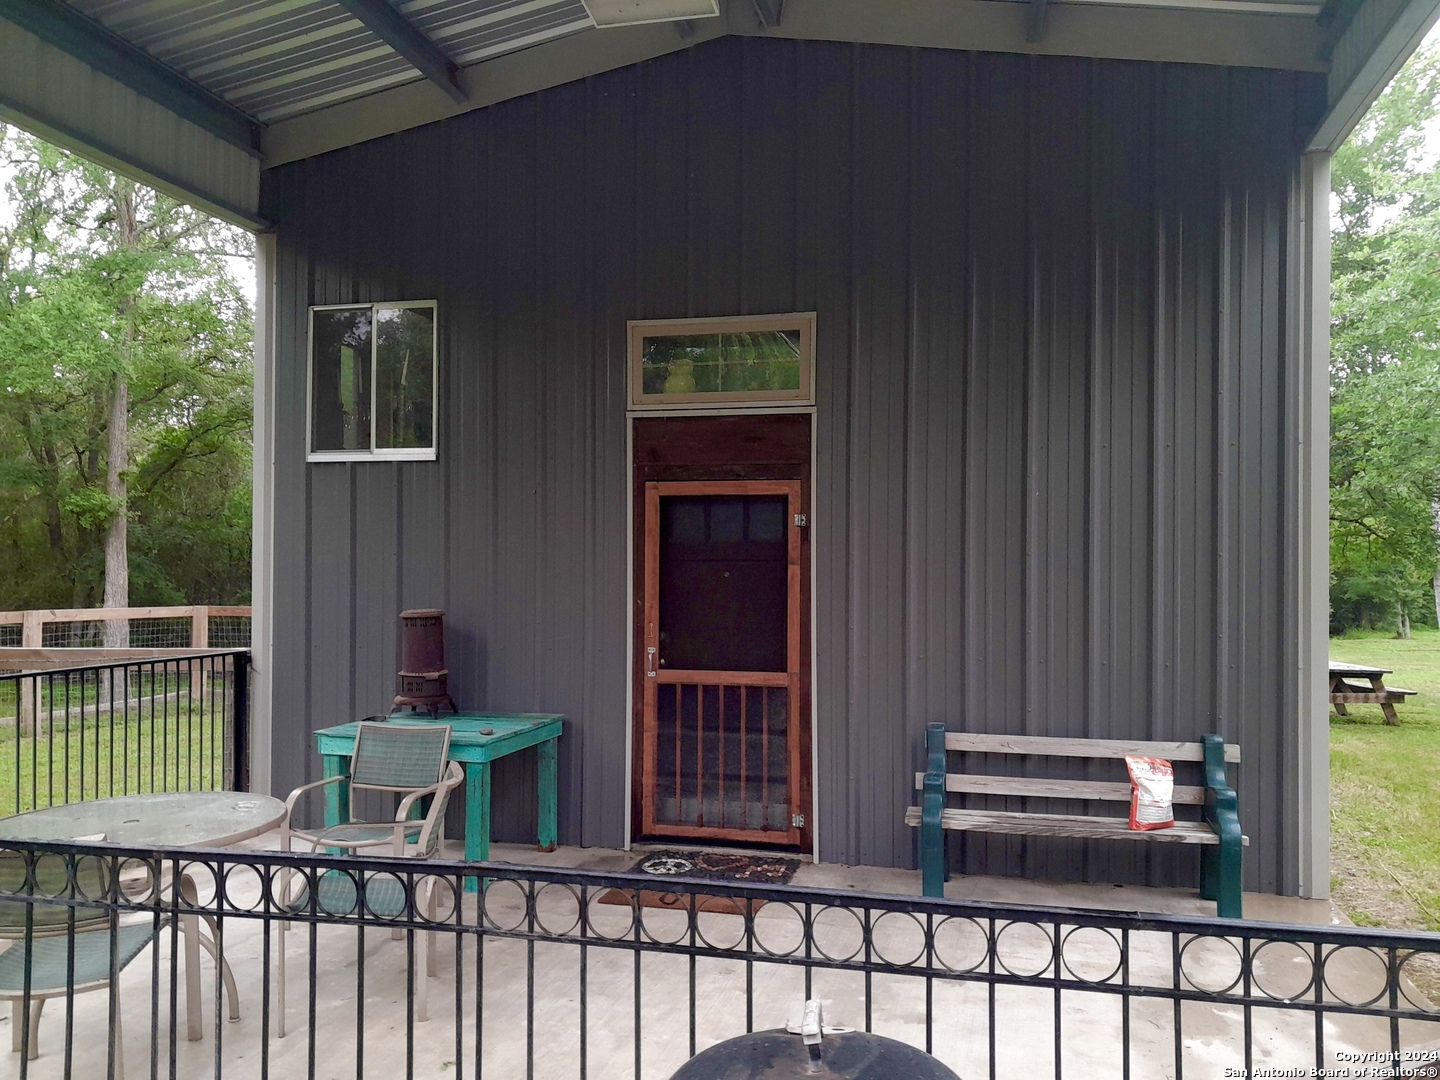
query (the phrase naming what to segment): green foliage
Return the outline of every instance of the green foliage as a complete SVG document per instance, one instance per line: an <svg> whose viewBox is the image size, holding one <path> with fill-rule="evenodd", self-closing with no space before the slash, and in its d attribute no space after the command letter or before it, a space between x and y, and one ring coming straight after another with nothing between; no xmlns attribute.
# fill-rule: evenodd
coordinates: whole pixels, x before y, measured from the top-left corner
<svg viewBox="0 0 1440 1080"><path fill-rule="evenodd" d="M728 393L799 388L799 334L791 331L760 331L699 335L646 337L642 359L642 383L645 394L680 393Z"/></svg>
<svg viewBox="0 0 1440 1080"><path fill-rule="evenodd" d="M0 208L0 609L98 604L103 582L105 529L119 513L128 519L131 603L240 602L248 596L250 527L251 317L248 302L228 270L228 258L250 256L249 235L23 134L0 127L0 157L11 174ZM121 466L128 491L123 501L107 493L109 403L122 385L128 397L129 454Z"/></svg>
<svg viewBox="0 0 1440 1080"><path fill-rule="evenodd" d="M1386 726L1379 705L1349 705L1347 717L1330 716L1332 859L1337 874L1335 898L1355 922L1371 925L1408 926L1440 931L1440 801L1434 797L1434 779L1440 768L1440 632L1419 629L1412 640L1397 641L1387 635L1355 631L1331 642L1331 656L1337 660L1394 669L1386 681L1418 692L1398 709L1400 727Z"/></svg>
<svg viewBox="0 0 1440 1080"><path fill-rule="evenodd" d="M1425 156L1425 129L1440 117L1440 54L1424 49L1406 66L1332 162L1336 212L1332 244L1331 479L1331 629L1389 624L1399 616L1434 623L1432 580L1436 571L1436 507L1440 500L1440 267L1440 166Z"/></svg>

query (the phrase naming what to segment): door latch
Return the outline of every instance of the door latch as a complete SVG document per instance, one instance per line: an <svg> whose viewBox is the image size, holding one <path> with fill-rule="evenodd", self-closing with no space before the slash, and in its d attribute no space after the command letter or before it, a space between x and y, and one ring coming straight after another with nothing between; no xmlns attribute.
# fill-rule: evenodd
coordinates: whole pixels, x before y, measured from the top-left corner
<svg viewBox="0 0 1440 1080"><path fill-rule="evenodd" d="M798 513L794 515L794 526L803 528L807 526L807 515L804 513Z"/></svg>
<svg viewBox="0 0 1440 1080"><path fill-rule="evenodd" d="M650 678L655 678L657 674L656 669L656 663L655 659L657 651L657 647L646 647L646 676Z"/></svg>

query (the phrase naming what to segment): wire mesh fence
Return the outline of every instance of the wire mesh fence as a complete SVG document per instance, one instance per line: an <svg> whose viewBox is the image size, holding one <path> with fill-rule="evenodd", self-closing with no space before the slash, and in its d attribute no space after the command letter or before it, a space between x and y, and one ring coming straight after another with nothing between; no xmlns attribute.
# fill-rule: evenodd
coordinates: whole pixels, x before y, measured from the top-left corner
<svg viewBox="0 0 1440 1080"><path fill-rule="evenodd" d="M249 615L210 615L208 631L208 643L210 648L225 649L249 648L251 644L251 620Z"/></svg>
<svg viewBox="0 0 1440 1080"><path fill-rule="evenodd" d="M0 648L28 647L50 649L92 648L173 649L200 647L222 649L249 648L251 613L248 607L185 606L169 608L121 609L72 609L37 612L0 612ZM26 641L26 615L38 615L39 638Z"/></svg>

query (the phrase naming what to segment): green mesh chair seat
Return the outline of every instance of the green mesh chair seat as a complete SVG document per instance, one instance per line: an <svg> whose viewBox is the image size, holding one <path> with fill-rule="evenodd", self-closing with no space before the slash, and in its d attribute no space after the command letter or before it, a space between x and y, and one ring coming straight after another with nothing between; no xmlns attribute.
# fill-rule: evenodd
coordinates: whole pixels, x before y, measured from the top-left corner
<svg viewBox="0 0 1440 1080"><path fill-rule="evenodd" d="M322 913L339 916L360 914L356 883L352 875L328 871L319 878L316 890L316 910ZM365 914L388 919L400 918L405 914L407 906L405 890L401 882L393 877L368 877L364 884ZM306 882L285 905L286 910L297 914L309 912L311 908L310 888Z"/></svg>
<svg viewBox="0 0 1440 1080"><path fill-rule="evenodd" d="M358 726L348 776L327 778L293 790L287 800L287 815L280 828L281 851L290 851L296 837L318 848L410 857L430 858L442 847L445 809L450 795L465 779L459 764L447 761L451 726L360 722ZM365 876L329 871L312 884L301 874L288 868L282 870L278 898L279 908L298 917L313 910L340 918L362 915L357 879L363 880L363 914L384 919L403 919L407 910L406 889L399 879L382 874ZM343 780L349 783L348 819L319 830L297 829L291 821L297 802L306 792L326 788ZM356 812L356 795L364 791L377 791L403 795L392 821L361 821ZM425 973L414 987L416 1019L425 1020L428 1014L426 980L435 970L435 951L430 930L416 935ZM279 922L277 966L278 1032L283 1039L286 1029L286 938L290 920ZM416 911L435 911L436 880L421 873L414 882ZM422 821L406 817L429 800Z"/></svg>
<svg viewBox="0 0 1440 1080"><path fill-rule="evenodd" d="M356 797L367 790L401 795L412 798L434 795L426 820L437 825L452 786L446 783L450 727L446 725L400 725L362 721L357 724L357 734L348 777L349 803L345 820L320 830L296 828L288 817L281 827L282 850L288 850L291 835L310 841L313 846L352 849L393 844L396 835L393 825L364 820L357 812ZM432 826L428 833L420 821L404 830L404 842L409 845L423 842L425 850L416 854L433 854L442 838L441 830ZM333 778L297 788L290 798L291 806L301 792L336 782Z"/></svg>
<svg viewBox="0 0 1440 1080"><path fill-rule="evenodd" d="M111 971L111 930L107 927L76 933L74 937L73 979L69 975L69 936L61 935L34 938L28 943L18 939L0 953L0 996L17 996L24 993L27 958L31 966L31 993L38 996L64 993L68 983L78 987L109 981ZM121 970L155 938L156 928L153 919L140 923L120 926L116 932L118 955L116 971Z"/></svg>
<svg viewBox="0 0 1440 1080"><path fill-rule="evenodd" d="M34 861L32 879L27 881L26 857L18 851L0 851L0 938L18 937L26 933L27 921L34 934L67 933L70 925L69 907L64 903L47 903L46 900L103 900L110 894L110 863L104 859L84 855L74 861L73 879L65 855L42 855ZM77 932L108 925L108 913L102 909L78 906L75 910L75 928ZM37 902L30 904L13 897L35 896Z"/></svg>
<svg viewBox="0 0 1440 1080"><path fill-rule="evenodd" d="M322 844L352 844L383 843L391 841L395 834L394 824L350 822L328 828L313 835ZM404 826L404 838L407 843L412 843L417 840L423 827L423 822L416 821Z"/></svg>

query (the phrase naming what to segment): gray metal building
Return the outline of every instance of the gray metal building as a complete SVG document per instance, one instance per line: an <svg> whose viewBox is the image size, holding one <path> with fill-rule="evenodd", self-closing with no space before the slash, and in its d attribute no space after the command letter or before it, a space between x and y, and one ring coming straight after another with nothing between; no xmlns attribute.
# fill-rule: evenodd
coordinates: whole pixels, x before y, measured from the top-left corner
<svg viewBox="0 0 1440 1080"><path fill-rule="evenodd" d="M382 708L394 692L399 610L444 607L451 688L466 707L567 713L560 754L562 843L621 846L643 836L639 823L644 631L644 485L687 463L651 457L629 382L631 322L813 312L813 395L745 415L791 412L805 427L809 458L795 466L806 521L801 570L804 718L803 847L826 861L913 866L915 839L903 823L927 721L986 732L1175 739L1217 730L1243 747L1237 789L1248 836L1247 888L1327 895L1326 587L1328 156L1434 20L1435 0L1157 4L815 0L723 4L718 18L596 29L592 3L283 4L330 52L217 0L182 28L166 23L158 0L0 6L1 108L24 124L263 231L257 352L256 721L258 782L280 792L318 774L311 731ZM438 366L433 460L310 460L311 307L434 300ZM1102 880L1191 881L1194 865L1136 846L974 837L951 850L963 870ZM523 758L498 770L499 835L521 838L532 828ZM79 65L64 94L44 84L66 65ZM765 476L722 454L725 477ZM185 138L155 138L155 109ZM210 97L186 104L170 75Z"/></svg>

